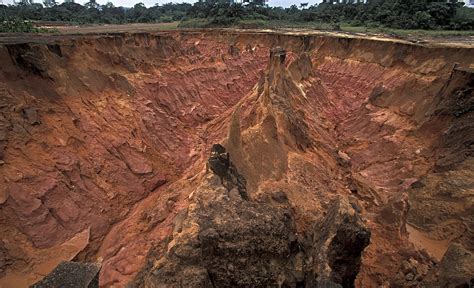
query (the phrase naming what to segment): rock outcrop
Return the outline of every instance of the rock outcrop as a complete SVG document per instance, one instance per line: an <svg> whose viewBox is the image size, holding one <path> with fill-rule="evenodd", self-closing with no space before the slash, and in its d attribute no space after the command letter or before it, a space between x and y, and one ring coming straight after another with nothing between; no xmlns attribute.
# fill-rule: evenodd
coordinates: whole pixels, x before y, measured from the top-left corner
<svg viewBox="0 0 474 288"><path fill-rule="evenodd" d="M428 287L444 287L469 288L474 285L474 257L473 253L467 250L460 244L453 243L449 247L438 266L425 278L421 286Z"/></svg>
<svg viewBox="0 0 474 288"><path fill-rule="evenodd" d="M237 169L230 159L230 155L222 145L218 144L214 144L211 149L211 153L207 164L211 170L215 174L219 176L221 180L224 187L226 187L229 193L233 192L236 188L240 196L243 200L248 200L249 198L246 188L246 181L244 177L237 171Z"/></svg>
<svg viewBox="0 0 474 288"><path fill-rule="evenodd" d="M33 288L59 288L57 287L66 288L99 288L99 273L101 266L100 264L92 263L88 263L70 262L66 261L61 263L50 273L42 280L30 287Z"/></svg>
<svg viewBox="0 0 474 288"><path fill-rule="evenodd" d="M364 223L361 217L348 200L342 199L337 199L332 203L324 220L320 223L318 223L314 232L314 246L312 247L314 260L314 270L319 280L329 280L339 284L343 287L354 287L355 280L359 272L361 264L361 255L365 248L369 245L371 233Z"/></svg>
<svg viewBox="0 0 474 288"><path fill-rule="evenodd" d="M230 160L231 155L220 144L215 144L212 148L208 163L210 170L205 176L201 184L192 194L192 201L186 213L186 218L179 222L171 239L149 256L148 265L135 284L146 287L353 287L361 262L361 253L369 243L370 232L364 225L360 216L346 200L339 199L333 203L326 218L305 237L298 234L290 202L283 192L274 193L270 199L254 201L245 198L244 180Z"/></svg>
<svg viewBox="0 0 474 288"><path fill-rule="evenodd" d="M210 173L206 174L200 186L192 194L193 203L189 206L185 220L175 228L175 233L158 259L151 259L149 271L142 279L144 287L265 287L285 284L294 287L298 281L304 281L303 271L297 271L303 268L294 266L301 263L302 259L297 259L298 245L294 223L288 202L277 205L247 201L244 179L239 175L228 154L223 146L217 144L213 146L209 160Z"/></svg>

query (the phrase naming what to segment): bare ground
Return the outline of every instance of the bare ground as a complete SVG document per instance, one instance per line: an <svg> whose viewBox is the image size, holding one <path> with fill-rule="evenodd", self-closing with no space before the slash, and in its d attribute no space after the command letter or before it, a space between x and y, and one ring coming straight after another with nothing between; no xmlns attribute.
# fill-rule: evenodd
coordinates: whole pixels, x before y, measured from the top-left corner
<svg viewBox="0 0 474 288"><path fill-rule="evenodd" d="M319 30L298 28L258 29L215 28L201 29L178 28L179 21L168 23L144 23L122 24L79 25L69 25L63 24L45 23L41 27L54 29L58 33L44 34L6 33L0 33L0 43L34 42L51 39L56 39L61 36L68 35L102 34L113 33L129 33L154 32L172 30L195 31L222 30L220 31L242 31L258 33L279 33L297 35L314 35L369 39L383 41L392 41L402 43L409 43L427 46L441 46L469 48L474 47L474 36L468 35L457 36L453 35L440 35L436 36L430 35L418 35L414 36L409 34L405 36L385 34L381 33L366 33L342 31Z"/></svg>

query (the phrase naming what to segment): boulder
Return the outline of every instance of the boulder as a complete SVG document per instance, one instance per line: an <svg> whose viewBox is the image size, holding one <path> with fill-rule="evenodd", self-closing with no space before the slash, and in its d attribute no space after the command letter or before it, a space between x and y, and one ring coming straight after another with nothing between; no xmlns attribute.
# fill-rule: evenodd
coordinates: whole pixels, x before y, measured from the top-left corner
<svg viewBox="0 0 474 288"><path fill-rule="evenodd" d="M39 125L41 122L36 108L32 107L22 108L22 116L32 125Z"/></svg>
<svg viewBox="0 0 474 288"><path fill-rule="evenodd" d="M422 287L449 287L464 288L473 287L474 281L474 257L473 253L467 250L460 244L456 243L452 243L449 247L438 266L424 282Z"/></svg>
<svg viewBox="0 0 474 288"><path fill-rule="evenodd" d="M99 288L99 274L101 267L101 265L97 263L81 263L77 262L63 261L50 273L45 278L31 286L34 288L55 288L59 287L64 288Z"/></svg>
<svg viewBox="0 0 474 288"><path fill-rule="evenodd" d="M313 251L314 263L314 273L318 275L318 281L331 281L346 287L354 287L354 282L356 277L359 272L361 264L361 256L364 249L369 245L370 241L371 232L366 226L358 212L352 206L347 199L340 198L333 201L330 205L328 213L322 222L317 224L314 233Z"/></svg>

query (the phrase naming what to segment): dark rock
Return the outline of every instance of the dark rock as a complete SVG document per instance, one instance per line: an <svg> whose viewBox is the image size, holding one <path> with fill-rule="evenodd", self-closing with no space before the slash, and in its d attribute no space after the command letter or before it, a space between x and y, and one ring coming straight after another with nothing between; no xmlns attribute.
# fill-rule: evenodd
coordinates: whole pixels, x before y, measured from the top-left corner
<svg viewBox="0 0 474 288"><path fill-rule="evenodd" d="M286 50L281 47L277 46L277 47L272 48L270 52L270 58L272 62L275 59L279 59L277 60L281 63L280 64L284 63L286 56Z"/></svg>
<svg viewBox="0 0 474 288"><path fill-rule="evenodd" d="M9 266L13 264L14 260L9 254L7 248L5 247L0 246L0 276L3 276L4 274L7 270Z"/></svg>
<svg viewBox="0 0 474 288"><path fill-rule="evenodd" d="M4 161L5 156L6 142L7 141L0 141L0 161ZM3 162L0 162L0 164L3 164Z"/></svg>
<svg viewBox="0 0 474 288"><path fill-rule="evenodd" d="M231 163L229 171L229 174L224 179L224 184L228 190L229 191L235 187L238 191L242 199L247 200L249 200L249 198L246 187L246 181L244 177L240 174L238 172L235 166Z"/></svg>
<svg viewBox="0 0 474 288"><path fill-rule="evenodd" d="M254 54L253 53L254 51L251 45L249 44L247 44L245 48L246 52Z"/></svg>
<svg viewBox="0 0 474 288"><path fill-rule="evenodd" d="M429 267L425 264L420 263L420 262L413 258L410 258L410 259L402 261L401 266L401 270L400 272L404 275L404 279L407 281L412 281L415 279L422 278L427 274Z"/></svg>
<svg viewBox="0 0 474 288"><path fill-rule="evenodd" d="M315 287L318 288L341 288L343 287L339 284L335 283L331 281L326 281L322 280L324 281L317 281Z"/></svg>
<svg viewBox="0 0 474 288"><path fill-rule="evenodd" d="M460 244L452 243L448 248L438 267L427 281L424 282L424 287L473 287L469 285L472 281L474 273L474 255Z"/></svg>
<svg viewBox="0 0 474 288"><path fill-rule="evenodd" d="M331 281L346 287L354 287L354 281L360 269L361 261L361 255L364 249L369 245L371 233L362 220L360 216L346 199L337 199L331 203L328 213L324 220L317 225L314 238L313 254L315 261L315 273L319 276L317 281ZM331 268L328 271L327 267Z"/></svg>
<svg viewBox="0 0 474 288"><path fill-rule="evenodd" d="M413 281L415 278L415 274L411 272L409 272L409 273L405 275L405 279L408 281Z"/></svg>
<svg viewBox="0 0 474 288"><path fill-rule="evenodd" d="M47 46L48 50L52 52L58 56L61 57L63 57L61 49L61 46L57 44L48 44Z"/></svg>
<svg viewBox="0 0 474 288"><path fill-rule="evenodd" d="M290 250L290 243L296 239L294 222L287 208L275 208L268 205L245 201L236 201L228 200L209 203L192 212L184 225L182 235L176 236L172 246L168 246L169 253L164 257L164 265L148 274L146 282L150 287L270 287L277 286L279 278L291 279L293 274L298 274L293 265L296 254ZM200 228L194 235L188 229L196 225ZM299 280L304 281L304 275Z"/></svg>
<svg viewBox="0 0 474 288"><path fill-rule="evenodd" d="M190 47L186 50L185 54L186 53L190 55L197 55L201 54L200 50L194 45Z"/></svg>
<svg viewBox="0 0 474 288"><path fill-rule="evenodd" d="M416 189L425 187L426 186L422 181L418 180L414 182L409 186L413 189Z"/></svg>
<svg viewBox="0 0 474 288"><path fill-rule="evenodd" d="M238 56L240 53L240 49L234 45L230 45L229 48L228 52L230 54L228 55L234 56Z"/></svg>
<svg viewBox="0 0 474 288"><path fill-rule="evenodd" d="M128 81L128 79L122 75L117 73L112 73L110 76L112 83L111 83L113 87L119 91L126 91L127 95L130 96L134 96L136 93L136 91L132 84Z"/></svg>
<svg viewBox="0 0 474 288"><path fill-rule="evenodd" d="M7 139L7 131L6 127L1 127L0 125L0 141L6 141Z"/></svg>
<svg viewBox="0 0 474 288"><path fill-rule="evenodd" d="M220 144L213 144L212 148L211 149L211 155L214 154L221 154L226 153L226 151L225 147Z"/></svg>
<svg viewBox="0 0 474 288"><path fill-rule="evenodd" d="M389 106L385 103L390 95L390 91L389 93L386 88L381 84L380 84L376 86L375 86L372 91L369 97L369 102L374 105L378 107L385 108Z"/></svg>
<svg viewBox="0 0 474 288"><path fill-rule="evenodd" d="M102 265L95 263L84 263L63 261L49 274L42 280L31 286L34 288L56 288L60 287L63 288L92 288L99 287L99 273Z"/></svg>
<svg viewBox="0 0 474 288"><path fill-rule="evenodd" d="M276 191L278 192L274 192L271 197L272 197L273 200L279 203L284 203L288 202L288 198L286 194L285 193L281 191Z"/></svg>
<svg viewBox="0 0 474 288"><path fill-rule="evenodd" d="M441 119L446 122L445 117L451 117L450 126L442 129L448 129L443 132L437 144L439 146L436 158L435 172L440 172L452 170L474 154L474 69L466 69L454 68L450 79L440 94L440 98L433 116L434 124Z"/></svg>
<svg viewBox="0 0 474 288"><path fill-rule="evenodd" d="M214 144L211 149L210 156L208 160L208 165L211 171L220 177L224 186L230 191L234 188L237 188L240 195L243 199L247 200L249 199L246 188L246 181L244 177L240 174L230 160L230 155L226 151L225 147L219 144Z"/></svg>
<svg viewBox="0 0 474 288"><path fill-rule="evenodd" d="M27 107L29 108L23 108L22 111L22 116L32 125L38 125L42 122L40 122L38 113L36 108L32 107Z"/></svg>
<svg viewBox="0 0 474 288"><path fill-rule="evenodd" d="M355 202L350 202L350 203L352 207L357 213L361 213L362 212L362 208Z"/></svg>
<svg viewBox="0 0 474 288"><path fill-rule="evenodd" d="M211 153L209 158L208 160L208 164L211 170L220 177L222 178L227 175L230 164L229 154L228 154L223 146L219 144L214 144L211 149Z"/></svg>
<svg viewBox="0 0 474 288"><path fill-rule="evenodd" d="M36 46L24 43L20 44L16 44L6 45L11 58L18 67L26 72L46 78L52 79L48 72L49 68L48 66L48 62L45 58L41 50Z"/></svg>

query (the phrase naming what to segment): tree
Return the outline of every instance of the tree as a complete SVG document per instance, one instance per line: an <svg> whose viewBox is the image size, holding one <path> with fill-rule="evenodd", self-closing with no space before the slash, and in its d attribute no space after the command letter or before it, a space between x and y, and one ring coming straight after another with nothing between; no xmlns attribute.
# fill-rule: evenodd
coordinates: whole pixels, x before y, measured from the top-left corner
<svg viewBox="0 0 474 288"><path fill-rule="evenodd" d="M85 7L89 9L97 9L101 6L95 1L97 0L91 0L83 5L85 6Z"/></svg>
<svg viewBox="0 0 474 288"><path fill-rule="evenodd" d="M43 0L43 4L44 6L49 8L50 7L56 6L57 4L56 0Z"/></svg>
<svg viewBox="0 0 474 288"><path fill-rule="evenodd" d="M113 23L166 22L195 19L200 25L223 26L238 25L243 22L256 21L264 25L277 21L298 23L315 22L330 24L334 27L343 22L359 25L381 26L385 27L411 29L474 29L474 10L462 7L463 3L429 0L371 0L361 4L359 0L327 0L320 4L308 7L306 2L289 8L273 7L267 7L264 1L256 1L248 0L247 5L231 3L227 0L214 0L200 1L192 5L187 3L179 4L168 3L147 8L143 3L138 3L129 9L114 6L111 1L101 6L94 0L90 0L84 5L72 3L72 0L65 0L65 3L58 5L52 0L44 0L45 7L30 0L24 0L16 5L2 6L7 15L23 20L65 21L79 23Z"/></svg>

